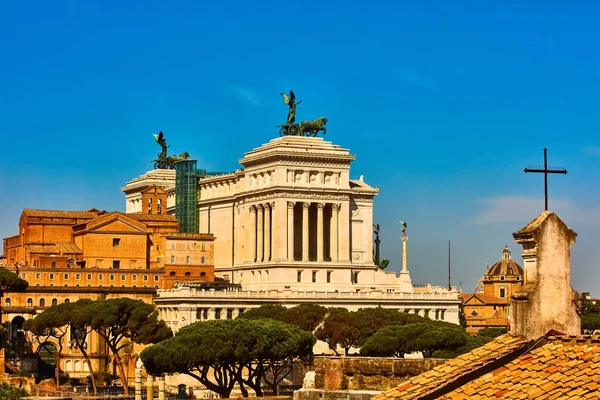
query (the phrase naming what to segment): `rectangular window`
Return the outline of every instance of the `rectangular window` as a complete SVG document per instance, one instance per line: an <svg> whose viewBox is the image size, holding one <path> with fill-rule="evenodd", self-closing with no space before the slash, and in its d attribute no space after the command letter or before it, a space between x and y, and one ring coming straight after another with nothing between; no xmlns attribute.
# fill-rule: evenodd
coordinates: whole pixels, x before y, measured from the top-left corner
<svg viewBox="0 0 600 400"><path fill-rule="evenodd" d="M159 276L158 275L154 275L154 281L158 281L159 280Z"/></svg>
<svg viewBox="0 0 600 400"><path fill-rule="evenodd" d="M190 256L186 256L185 258L185 262L186 264L190 264L191 258Z"/></svg>
<svg viewBox="0 0 600 400"><path fill-rule="evenodd" d="M87 280L92 280L92 274L87 274Z"/></svg>
<svg viewBox="0 0 600 400"><path fill-rule="evenodd" d="M52 280L54 280L54 274L52 273L49 274L49 279Z"/></svg>
<svg viewBox="0 0 600 400"><path fill-rule="evenodd" d="M113 269L119 269L120 267L120 260L113 260Z"/></svg>
<svg viewBox="0 0 600 400"><path fill-rule="evenodd" d="M207 262L207 261L206 257L202 256L204 257L201 257L201 264L206 264Z"/></svg>
<svg viewBox="0 0 600 400"><path fill-rule="evenodd" d="M171 258L171 264L175 264L176 262L176 256L172 255Z"/></svg>
<svg viewBox="0 0 600 400"><path fill-rule="evenodd" d="M57 262L53 261L51 263L51 268L55 268L56 267L56 263Z"/></svg>
<svg viewBox="0 0 600 400"><path fill-rule="evenodd" d="M176 249L176 244L174 241L171 245L171 249L174 250Z"/></svg>
<svg viewBox="0 0 600 400"><path fill-rule="evenodd" d="M113 238L113 247L119 247L121 238Z"/></svg>
<svg viewBox="0 0 600 400"><path fill-rule="evenodd" d="M148 281L148 275L143 275L143 279L144 281Z"/></svg>
<svg viewBox="0 0 600 400"><path fill-rule="evenodd" d="M26 273L22 273L21 276L22 279L26 279L27 274Z"/></svg>
<svg viewBox="0 0 600 400"><path fill-rule="evenodd" d="M99 281L103 280L103 276L105 276L103 274L99 274L98 276L98 280L101 280Z"/></svg>
<svg viewBox="0 0 600 400"><path fill-rule="evenodd" d="M227 319L233 319L233 309L227 309Z"/></svg>
<svg viewBox="0 0 600 400"><path fill-rule="evenodd" d="M75 279L77 280L80 280L81 275L78 273L75 275Z"/></svg>
<svg viewBox="0 0 600 400"><path fill-rule="evenodd" d="M331 283L331 275L332 271L327 271L327 283Z"/></svg>
<svg viewBox="0 0 600 400"><path fill-rule="evenodd" d="M499 297L501 298L505 298L506 296L506 288L504 287L500 287L499 293Z"/></svg>
<svg viewBox="0 0 600 400"><path fill-rule="evenodd" d="M218 320L221 318L221 309L219 308L215 308L215 319Z"/></svg>
<svg viewBox="0 0 600 400"><path fill-rule="evenodd" d="M206 251L206 244L207 243L203 242L201 244L201 249L202 251Z"/></svg>
<svg viewBox="0 0 600 400"><path fill-rule="evenodd" d="M190 250L191 248L191 244L192 243L188 242L186 244L186 250Z"/></svg>
<svg viewBox="0 0 600 400"><path fill-rule="evenodd" d="M115 276L114 274L110 274L109 277L110 280L113 281L115 280Z"/></svg>
<svg viewBox="0 0 600 400"><path fill-rule="evenodd" d="M41 275L40 273L36 273L35 275L35 279L37 280L41 279Z"/></svg>
<svg viewBox="0 0 600 400"><path fill-rule="evenodd" d="M317 271L312 271L312 282L315 283L317 282Z"/></svg>
<svg viewBox="0 0 600 400"><path fill-rule="evenodd" d="M132 276L132 281L136 281L137 279L137 275L135 274L133 275Z"/></svg>
<svg viewBox="0 0 600 400"><path fill-rule="evenodd" d="M126 275L125 274L121 274L120 279L123 280L121 281L126 280Z"/></svg>
<svg viewBox="0 0 600 400"><path fill-rule="evenodd" d="M68 273L64 273L64 279L67 280L69 279L69 274Z"/></svg>
<svg viewBox="0 0 600 400"><path fill-rule="evenodd" d="M300 270L298 271L297 272L297 282L301 282L302 280L302 271Z"/></svg>

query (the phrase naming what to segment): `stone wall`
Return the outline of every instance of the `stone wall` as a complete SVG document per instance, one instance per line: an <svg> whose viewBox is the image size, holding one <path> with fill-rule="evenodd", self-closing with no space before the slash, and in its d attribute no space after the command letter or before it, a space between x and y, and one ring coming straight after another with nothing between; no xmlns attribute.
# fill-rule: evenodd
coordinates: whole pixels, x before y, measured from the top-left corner
<svg viewBox="0 0 600 400"><path fill-rule="evenodd" d="M397 386L402 382L413 376L423 373L447 361L442 359L409 359L387 358L345 357L316 357L305 378L303 388L307 389L342 390L352 390L383 391Z"/></svg>

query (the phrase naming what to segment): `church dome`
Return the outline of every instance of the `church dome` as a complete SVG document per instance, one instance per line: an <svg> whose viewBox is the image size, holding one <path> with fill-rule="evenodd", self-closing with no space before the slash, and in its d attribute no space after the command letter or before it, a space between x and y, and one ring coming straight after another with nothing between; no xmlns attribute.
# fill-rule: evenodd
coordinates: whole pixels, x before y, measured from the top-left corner
<svg viewBox="0 0 600 400"><path fill-rule="evenodd" d="M496 276L523 276L523 268L511 259L511 251L506 246L502 253L502 259L496 263L491 267L487 273L487 275L491 277Z"/></svg>

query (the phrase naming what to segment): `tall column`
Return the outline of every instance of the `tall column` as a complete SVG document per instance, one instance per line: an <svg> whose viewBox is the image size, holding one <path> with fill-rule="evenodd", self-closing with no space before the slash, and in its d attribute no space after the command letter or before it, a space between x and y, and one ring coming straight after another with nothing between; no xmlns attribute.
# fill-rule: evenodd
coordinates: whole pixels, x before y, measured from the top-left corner
<svg viewBox="0 0 600 400"><path fill-rule="evenodd" d="M251 248L251 262L256 262L257 255L256 250L256 206L250 206L250 243L249 241Z"/></svg>
<svg viewBox="0 0 600 400"><path fill-rule="evenodd" d="M287 257L289 261L294 261L294 210L295 202L289 201L287 204Z"/></svg>
<svg viewBox="0 0 600 400"><path fill-rule="evenodd" d="M330 224L330 256L332 262L336 262L339 260L338 253L338 222L339 216L340 204L332 204L332 214Z"/></svg>
<svg viewBox="0 0 600 400"><path fill-rule="evenodd" d="M264 231L263 205L257 205L257 262L262 262L263 260L264 251L263 247L264 239L263 235Z"/></svg>
<svg viewBox="0 0 600 400"><path fill-rule="evenodd" d="M164 375L161 375L158 379L158 400L165 400L165 379Z"/></svg>
<svg viewBox="0 0 600 400"><path fill-rule="evenodd" d="M154 398L154 378L152 375L148 374L147 378L147 382L146 386L147 386L146 398L150 400L153 400Z"/></svg>
<svg viewBox="0 0 600 400"><path fill-rule="evenodd" d="M402 268L401 272L407 272L407 242L408 238L405 232L403 232L402 241L402 250L403 248L402 255Z"/></svg>
<svg viewBox="0 0 600 400"><path fill-rule="evenodd" d="M271 220L272 210L274 203L270 203L265 205L264 218L264 261L266 262L270 261L271 257Z"/></svg>
<svg viewBox="0 0 600 400"><path fill-rule="evenodd" d="M324 229L323 210L325 206L325 203L318 203L317 206L317 262L324 262Z"/></svg>
<svg viewBox="0 0 600 400"><path fill-rule="evenodd" d="M310 202L303 202L303 218L302 222L303 226L302 235L302 261L309 261L309 212Z"/></svg>
<svg viewBox="0 0 600 400"><path fill-rule="evenodd" d="M135 400L142 400L142 365L141 359L138 358L136 362L135 375Z"/></svg>

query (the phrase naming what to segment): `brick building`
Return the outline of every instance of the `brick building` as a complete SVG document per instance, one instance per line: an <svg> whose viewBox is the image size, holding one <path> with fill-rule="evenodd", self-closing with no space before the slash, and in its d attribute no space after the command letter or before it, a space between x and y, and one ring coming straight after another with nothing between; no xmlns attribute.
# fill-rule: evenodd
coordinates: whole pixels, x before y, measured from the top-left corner
<svg viewBox="0 0 600 400"><path fill-rule="evenodd" d="M166 193L162 189L151 186L143 191L141 212L135 213L108 212L95 209L83 211L36 210L24 209L19 222L19 234L4 239L3 265L30 283L25 293L7 293L1 301L2 321L9 327L9 344L7 348L7 358L22 357L24 353L42 351L22 329L23 323L52 305L76 301L83 298L98 299L126 297L152 303L157 289L169 289L180 281L212 282L214 278L214 235L179 233L177 220L166 212ZM86 377L89 372L81 354L64 343L65 347L61 359L61 371L72 377ZM88 341L93 357L95 371L106 371L106 349L99 338L92 334ZM37 361L43 371L45 355L41 355ZM131 373L135 363L131 362Z"/></svg>
<svg viewBox="0 0 600 400"><path fill-rule="evenodd" d="M474 334L481 329L488 327L502 327L506 328L508 325L508 318L510 297L522 287L523 281L523 268L512 259L510 250L506 247L503 251L501 260L494 264L491 268L487 267L485 273L479 283L474 294L462 294L465 316L467 323L467 332Z"/></svg>

